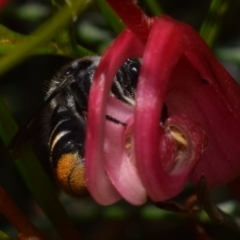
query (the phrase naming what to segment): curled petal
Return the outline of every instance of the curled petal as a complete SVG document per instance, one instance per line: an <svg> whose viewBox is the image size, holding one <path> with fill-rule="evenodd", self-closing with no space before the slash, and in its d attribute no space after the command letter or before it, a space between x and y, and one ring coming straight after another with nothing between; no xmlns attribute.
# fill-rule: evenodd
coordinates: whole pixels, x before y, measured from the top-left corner
<svg viewBox="0 0 240 240"><path fill-rule="evenodd" d="M161 201L174 196L182 189L183 183L182 181L186 179L194 164L190 164L191 165L184 174L182 173L181 179L172 175L167 174L164 170L161 162L171 161L171 159L165 160L163 155L159 154L159 148L164 140L165 131L164 128L159 128L160 115L167 92L169 83L172 73L180 58L186 50L192 50L194 46L192 46L189 40L190 36L185 37L183 33L183 27L167 17L156 19L152 27L145 50L143 57L143 63L140 74L136 100L134 137L136 152L136 159L138 170L144 185L151 198L156 201ZM194 163L199 159L194 159ZM170 152L168 155L171 156Z"/></svg>
<svg viewBox="0 0 240 240"><path fill-rule="evenodd" d="M234 179L240 172L239 158L240 156L240 149L237 143L240 135L240 88L219 63L199 35L191 28L185 24L179 23L167 17L163 17L155 21L151 30L145 50L143 58L143 63L140 75L137 93L135 114L136 118L135 125L135 144L138 167L141 176L145 174L146 169L156 169L159 161L166 163L171 160L169 154L169 159L163 159L163 154L159 156L158 152L159 144L163 141L165 132L163 128L158 131L159 127L159 117L164 101L168 108L168 115L183 114L200 124L202 128L207 133L208 143L205 150L196 165L190 173L190 179L196 184L203 174L211 187L219 184L223 184ZM150 190L149 195L156 200L163 200L177 193L179 190L173 178L163 177L162 170L151 172L153 178L148 178L142 179L144 186ZM145 141L145 146L140 145L143 138Z"/></svg>
<svg viewBox="0 0 240 240"><path fill-rule="evenodd" d="M133 112L133 108L130 106L126 104L125 104L116 98L111 96L108 99L107 107L106 111L108 115L113 117L118 120L118 121L122 123L126 123L131 116L132 116Z"/></svg>
<svg viewBox="0 0 240 240"><path fill-rule="evenodd" d="M106 133L104 142L105 152L105 168L108 175L111 181L120 194L124 198L129 202L135 205L140 205L146 202L147 197L146 192L139 177L135 164L135 159L133 147L132 136L132 121L130 118L127 125L127 129L121 125L117 125L111 122L106 122Z"/></svg>
<svg viewBox="0 0 240 240"><path fill-rule="evenodd" d="M199 76L199 72L196 71L187 60L183 58L179 63L173 74L173 78L175 78L175 82L171 81L171 86L166 101L169 107L169 114L184 114L198 122L206 132L208 140L206 148L202 155L201 159L194 168L189 177L192 182L197 183L203 174L204 175L210 187L226 183L231 181L239 175L240 169L239 161L240 155L240 149L238 145L240 134L240 128L239 124L240 120L240 116L237 116L239 111L235 112L222 91L220 90L218 85L215 87L214 82L217 78L212 78L210 82L203 79ZM176 78L178 75L182 76L182 80ZM185 84L184 85L179 81L184 81ZM188 69L187 75L186 73L186 69Z"/></svg>
<svg viewBox="0 0 240 240"><path fill-rule="evenodd" d="M86 141L85 158L87 159L86 164L86 172L85 176L87 187L94 199L101 204L106 205L116 202L120 197L105 172L104 165L103 143L105 126L104 122L106 114L106 104L109 97L109 94L112 82L117 71L127 58L135 57L139 57L142 55L143 47L141 43L136 39L130 31L126 30L115 41L108 49L104 56L102 58L96 71L90 93L88 107L88 113L87 132Z"/></svg>

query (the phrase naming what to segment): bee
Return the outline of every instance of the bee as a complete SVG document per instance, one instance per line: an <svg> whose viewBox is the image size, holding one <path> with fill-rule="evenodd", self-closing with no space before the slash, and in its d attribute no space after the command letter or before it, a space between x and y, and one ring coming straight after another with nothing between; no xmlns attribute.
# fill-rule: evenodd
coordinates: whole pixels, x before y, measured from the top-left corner
<svg viewBox="0 0 240 240"><path fill-rule="evenodd" d="M16 135L12 141L11 147L15 148L23 142L29 139L33 135L40 127L41 141L47 150L48 157L54 177L60 186L68 193L74 196L82 196L86 191L86 186L84 178L84 168L85 164L84 153L84 148L86 129L88 98L94 74L101 57L91 56L75 60L63 67L51 80L47 90L44 105L32 116L28 122ZM111 94L118 99L128 105L133 105L139 72L141 64L139 59L133 58L127 60L120 68L115 76L111 90ZM107 115L106 120L114 122L116 124L124 124L112 117Z"/></svg>

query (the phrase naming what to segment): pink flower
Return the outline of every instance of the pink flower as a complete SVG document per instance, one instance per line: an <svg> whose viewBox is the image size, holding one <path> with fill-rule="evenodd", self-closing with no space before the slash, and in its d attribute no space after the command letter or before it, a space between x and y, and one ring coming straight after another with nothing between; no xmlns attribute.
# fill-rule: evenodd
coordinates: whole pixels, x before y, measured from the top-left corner
<svg viewBox="0 0 240 240"><path fill-rule="evenodd" d="M163 201L175 196L182 190L188 180L196 184L203 175L211 187L232 181L240 174L240 149L239 145L240 131L240 88L213 55L208 47L198 34L189 26L165 16L158 18L147 18L135 4L128 0L119 1L109 0L110 4L125 22L128 27L114 42L107 50L102 58L95 75L93 85L90 92L89 101L86 147L86 181L88 189L95 200L101 204L106 205L114 203L122 197L131 203L136 205L143 204L148 196L154 201ZM114 98L109 96L111 85L116 72L126 59L132 57L142 57L142 63L134 106L130 107ZM126 126L118 125L104 119L107 114L126 124ZM167 108L167 118L162 120L161 115L164 104Z"/></svg>

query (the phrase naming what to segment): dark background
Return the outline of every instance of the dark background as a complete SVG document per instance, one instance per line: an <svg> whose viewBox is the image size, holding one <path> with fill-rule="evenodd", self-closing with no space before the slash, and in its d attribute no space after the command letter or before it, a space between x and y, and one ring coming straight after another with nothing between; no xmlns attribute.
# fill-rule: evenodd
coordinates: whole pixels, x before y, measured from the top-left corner
<svg viewBox="0 0 240 240"><path fill-rule="evenodd" d="M60 197L70 215L86 239L131 239L135 240L146 239L198 239L189 220L178 214L171 213L160 210L149 203L141 207L134 207L122 202L111 207L100 207L88 197L82 200L75 200L60 192ZM70 61L68 57L48 55L37 55L29 58L0 78L0 93L20 127L37 108L43 104L44 92L49 81L59 68ZM24 1L16 0L9 3L0 13L0 23L17 32L24 34L29 34L39 26L53 14L49 1ZM4 146L0 140L0 183L5 187L19 207L39 226L47 232L49 224L41 211L32 200L28 190L15 169ZM96 7L92 5L78 20L76 24L76 33L78 43L90 49L100 55L106 47L116 36L104 20ZM207 13L211 0L206 0L160 0L165 13L177 19L188 23L198 31ZM218 41L213 50L217 53L223 49L234 48L240 48L240 30L239 23L240 3L226 20ZM199 220L206 231L213 239L240 239L240 235L234 230L218 226L209 222L206 216ZM215 202L225 204L231 208L238 209L238 205L233 201L231 195L224 187L212 192L212 197ZM239 69L240 59L226 59L222 56L221 60L236 79L240 79ZM0 229L14 235L16 231L2 218L0 224ZM189 186L177 199L181 203L190 194L195 191ZM141 8L151 16L151 12L144 1L139 1ZM58 239L53 233L48 233L52 239ZM239 214L237 209L232 213L236 218Z"/></svg>

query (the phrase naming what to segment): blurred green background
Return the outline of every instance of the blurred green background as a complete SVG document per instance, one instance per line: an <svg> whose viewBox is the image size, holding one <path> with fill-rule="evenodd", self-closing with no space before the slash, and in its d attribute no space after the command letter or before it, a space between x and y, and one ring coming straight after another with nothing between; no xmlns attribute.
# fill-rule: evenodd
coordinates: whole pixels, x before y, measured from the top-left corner
<svg viewBox="0 0 240 240"><path fill-rule="evenodd" d="M9 70L5 72L4 57L9 54L13 54L12 49L27 40L29 36L46 22L55 17L58 9L63 9L64 1L30 0L15 0L8 3L0 12L0 22L1 26L0 33L0 97L12 119L21 127L44 101L44 91L49 81L59 68L74 58L80 57L89 52L94 54L101 55L109 44L115 39L122 26L112 26L108 16L105 12L104 1L92 1L88 4L83 3L79 8L79 13L72 12L74 19L74 23L70 22L66 28L63 23L59 31L51 39L51 44L47 41L42 40L42 44L33 54L27 51L19 52L18 63L10 66L14 62L10 58ZM56 186L58 196L70 218L85 240L105 240L124 239L128 240L157 239L198 239L190 220L182 215L162 210L156 207L150 202L140 207L132 206L123 201L110 207L103 207L98 205L89 197L81 199L74 199L61 192ZM208 41L216 55L236 80L240 82L240 31L239 22L240 0L219 1L223 6L227 1L232 3L225 9L216 8L209 16L210 0L154 0L141 0L137 2L148 15L158 15L164 13L189 24L206 36L213 32L217 33ZM5 188L22 211L51 239L62 239L32 197L37 195L31 193L16 168L16 160L14 161L6 146L12 136L11 130L6 139L0 140L0 184ZM240 235L237 230L211 223L204 212L198 216L198 221L212 239L240 239ZM212 191L212 199L237 221L239 217L239 206L234 200L226 188L220 188ZM4 218L0 218L0 230L6 233L13 238L16 236L16 230L6 222ZM194 189L189 185L184 192L175 199L182 204L188 195L194 194ZM40 194L46 195L46 199L51 198L42 188ZM0 112L1 120L6 116L6 111ZM31 168L32 175L35 175L35 169ZM203 27L204 21L207 25L205 31ZM17 164L23 164L19 158ZM3 41L10 38L9 42ZM71 41L71 46L66 45ZM83 47L83 51L79 46Z"/></svg>

